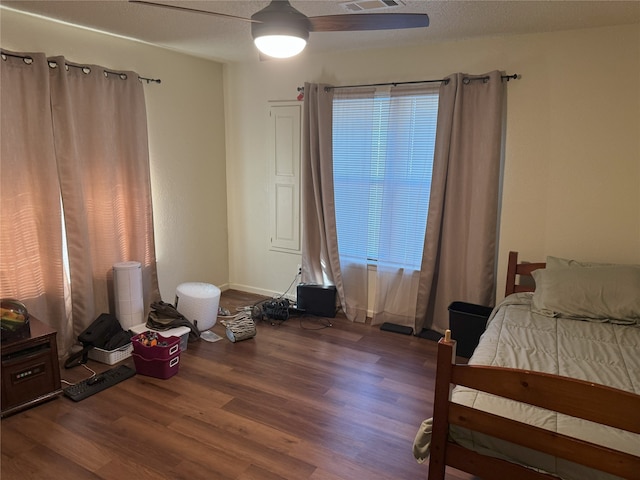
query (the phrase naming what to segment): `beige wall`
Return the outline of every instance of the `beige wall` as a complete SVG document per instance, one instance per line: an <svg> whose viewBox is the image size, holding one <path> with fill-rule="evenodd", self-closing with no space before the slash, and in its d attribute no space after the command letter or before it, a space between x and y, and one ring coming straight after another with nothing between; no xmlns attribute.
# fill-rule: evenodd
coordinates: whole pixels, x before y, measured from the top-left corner
<svg viewBox="0 0 640 480"><path fill-rule="evenodd" d="M342 53L335 55L301 56L295 59L225 66L225 100L227 108L227 155L230 250L230 285L277 293L286 290L295 273L300 256L269 251L265 145L267 100L293 100L304 81L344 84L435 79L457 71L477 74L497 69L522 75L522 79L508 83L504 183L500 230L497 298L502 298L508 250L519 250L521 259L536 261L551 255L571 257L585 260L640 263L640 25L461 41L423 47Z"/></svg>
<svg viewBox="0 0 640 480"><path fill-rule="evenodd" d="M164 300L173 303L177 284L188 281L201 281L225 287L229 277L224 129L224 118L222 65L139 43L35 18L5 10L0 10L1 46L7 50L43 52L50 56L62 55L71 62L97 64L117 70L133 70L143 77L161 78L162 84L149 84L144 87L147 106L156 248L160 288Z"/></svg>

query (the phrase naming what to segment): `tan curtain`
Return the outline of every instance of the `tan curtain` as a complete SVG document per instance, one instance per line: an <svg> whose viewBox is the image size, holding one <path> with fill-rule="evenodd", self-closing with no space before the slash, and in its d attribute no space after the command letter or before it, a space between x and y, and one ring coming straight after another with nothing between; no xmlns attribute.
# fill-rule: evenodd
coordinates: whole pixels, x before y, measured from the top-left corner
<svg viewBox="0 0 640 480"><path fill-rule="evenodd" d="M144 300L147 309L151 302L160 299L157 279L152 216L146 116L142 86L136 73L113 74L98 66L80 68L70 65L61 57L47 59L38 53L28 65L21 59L7 56L2 65L2 295L16 297L25 301L30 311L57 330L61 356L66 354L78 335L102 312L115 312L112 279L112 264L125 261L137 261L142 264ZM65 309L61 199L63 206L70 276L72 309ZM7 225L15 225L18 235L8 235ZM24 193L14 187L18 184L24 186Z"/></svg>
<svg viewBox="0 0 640 480"><path fill-rule="evenodd" d="M62 234L62 221L49 96L49 69L44 53L24 53L25 59L8 55L3 52L0 68L1 119L0 188L0 296L19 299L25 303L30 314L57 329L59 351L65 351L72 343L72 331L69 317L65 311Z"/></svg>
<svg viewBox="0 0 640 480"><path fill-rule="evenodd" d="M493 306L495 295L495 260L498 213L498 199L502 137L504 88L500 72L495 71L485 75L473 76L462 74L451 75L441 86L432 183L417 309L416 329L418 333L427 328L443 333L448 327L448 307L454 300Z"/></svg>
<svg viewBox="0 0 640 480"><path fill-rule="evenodd" d="M329 250L335 242L336 231L333 211L329 215L325 215L325 211L333 206L333 200L331 152L332 92L324 92L323 86L304 83L305 95L303 107L302 160L301 171L302 215L304 219L304 229L302 237L302 282L322 284L327 281L334 283L332 263ZM328 156L329 161L323 163L322 159Z"/></svg>
<svg viewBox="0 0 640 480"><path fill-rule="evenodd" d="M333 181L332 127L333 92L322 85L305 83L302 162L302 209L303 219L302 258L302 283L335 284L338 294L339 300L345 314L350 320L364 322L366 318L366 295L367 275L366 266L341 259L338 252Z"/></svg>
<svg viewBox="0 0 640 480"><path fill-rule="evenodd" d="M143 87L136 73L113 74L96 65L80 68L69 65L62 57L50 58L51 98L55 144L67 235L75 335L79 334L102 312L115 312L112 278L113 263L134 261L142 263L144 304L148 310L151 301L160 299L156 272L146 118Z"/></svg>

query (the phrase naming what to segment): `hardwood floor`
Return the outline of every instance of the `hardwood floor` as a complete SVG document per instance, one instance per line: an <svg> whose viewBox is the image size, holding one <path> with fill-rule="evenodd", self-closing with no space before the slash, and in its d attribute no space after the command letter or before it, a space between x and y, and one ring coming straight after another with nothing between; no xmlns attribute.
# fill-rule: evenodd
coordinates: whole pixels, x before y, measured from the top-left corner
<svg viewBox="0 0 640 480"><path fill-rule="evenodd" d="M427 464L419 465L412 456L412 443L420 422L431 415L436 343L416 337L381 331L376 327L351 323L340 314L332 320L309 317L293 317L281 323L258 322L256 338L235 343L229 342L219 321L212 330L225 338L212 344L202 340L191 343L181 355L178 374L166 380L138 375L76 404L64 396L1 420L1 479L124 479L353 480L427 479ZM235 291L223 292L220 304L233 312L237 306L251 305L262 297ZM73 383L90 375L82 366L62 371L62 378ZM450 469L447 479L470 480L472 476ZM111 367L90 361L88 365L99 372ZM123 362L133 365L132 358Z"/></svg>

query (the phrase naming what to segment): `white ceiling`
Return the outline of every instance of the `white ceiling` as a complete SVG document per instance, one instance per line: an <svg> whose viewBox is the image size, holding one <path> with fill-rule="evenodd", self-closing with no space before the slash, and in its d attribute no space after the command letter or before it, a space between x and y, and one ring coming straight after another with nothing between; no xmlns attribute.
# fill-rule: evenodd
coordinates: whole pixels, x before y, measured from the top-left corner
<svg viewBox="0 0 640 480"><path fill-rule="evenodd" d="M532 1L524 0L494 1L472 0L468 1L456 0L435 1L427 0L403 0L405 6L370 13L428 13L431 25L427 28L367 32L347 32L311 33L308 45L303 54L357 49L405 46L477 37L554 31L636 23L640 23L640 0L571 1L557 0ZM130 3L126 0L49 0L45 1L29 0L14 1L0 0L2 6L138 40L182 52L223 62L253 61L259 58L250 36L250 24L244 21L141 5ZM192 8L213 11L247 18L270 3L268 0L205 0L189 1L151 0L157 3L178 4ZM340 5L345 0L291 0L291 4L307 16L350 14Z"/></svg>

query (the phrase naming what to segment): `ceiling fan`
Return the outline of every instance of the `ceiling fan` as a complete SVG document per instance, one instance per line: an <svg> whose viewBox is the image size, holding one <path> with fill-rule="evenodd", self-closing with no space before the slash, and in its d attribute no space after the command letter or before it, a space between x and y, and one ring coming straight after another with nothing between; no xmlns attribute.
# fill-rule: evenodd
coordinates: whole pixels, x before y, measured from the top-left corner
<svg viewBox="0 0 640 480"><path fill-rule="evenodd" d="M156 3L142 0L129 0L130 3L134 3L201 14L205 14L244 21L251 23L251 34L258 49L267 56L278 58L287 58L297 55L305 48L310 32L328 32L378 30L416 28L429 26L429 18L427 14L373 13L332 15L308 17L300 12L291 5L288 0L272 0L268 6L247 18L171 4Z"/></svg>

